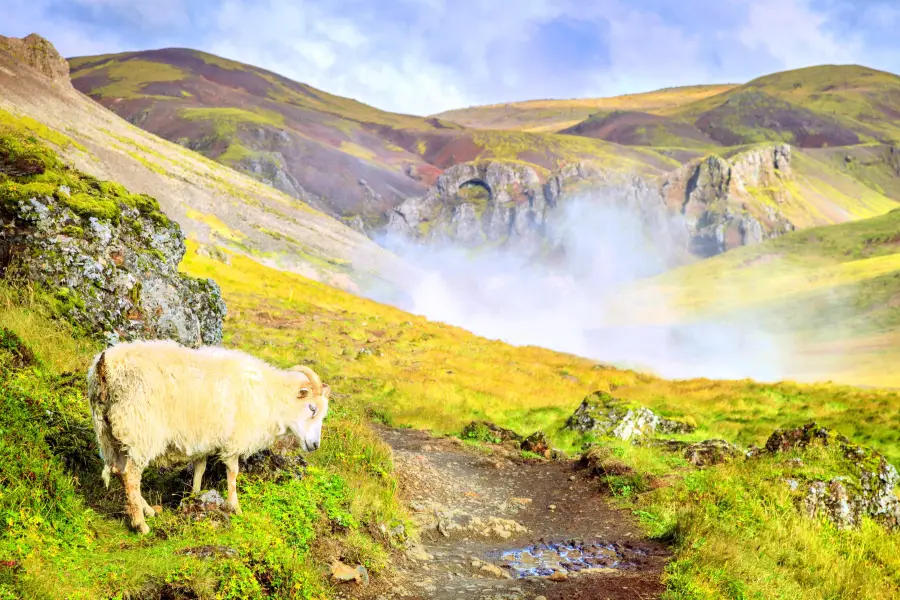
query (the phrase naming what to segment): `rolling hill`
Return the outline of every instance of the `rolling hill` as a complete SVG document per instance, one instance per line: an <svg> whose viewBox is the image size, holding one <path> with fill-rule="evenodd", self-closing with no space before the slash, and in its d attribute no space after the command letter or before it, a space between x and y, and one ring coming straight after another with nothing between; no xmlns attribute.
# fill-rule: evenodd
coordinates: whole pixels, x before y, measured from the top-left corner
<svg viewBox="0 0 900 600"><path fill-rule="evenodd" d="M29 129L36 136L52 144L79 169L98 178L117 180L133 190L157 197L164 211L180 223L188 235L207 244L225 245L311 277L354 288L356 278L392 278L404 268L397 258L381 249L364 236L298 200L180 146L161 139L129 123L73 89L68 78L68 66L49 42L34 34L24 39L0 38L0 121Z"/></svg>
<svg viewBox="0 0 900 600"><path fill-rule="evenodd" d="M479 129L490 129L557 132L573 126L595 114L622 111L653 113L679 107L707 97L718 95L735 87L734 85L699 85L664 89L652 92L605 98L559 100L536 100L480 106L447 111L434 116L469 127Z"/></svg>
<svg viewBox="0 0 900 600"><path fill-rule="evenodd" d="M528 130L540 129L591 136L632 145L687 147L697 146L699 129L703 137L698 138L708 146L730 146L767 141L782 141L802 147L817 148L900 141L900 76L856 65L824 65L766 75L742 85L703 86L667 89L649 93L607 98L561 101L539 101L477 107L441 113L438 117L471 127ZM648 129L660 131L655 135L646 133Z"/></svg>

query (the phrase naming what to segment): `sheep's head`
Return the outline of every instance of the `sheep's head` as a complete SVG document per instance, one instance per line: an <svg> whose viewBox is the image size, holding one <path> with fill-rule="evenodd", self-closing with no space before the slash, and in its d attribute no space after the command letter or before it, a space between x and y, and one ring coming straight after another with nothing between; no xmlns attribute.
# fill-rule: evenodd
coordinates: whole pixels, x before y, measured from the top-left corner
<svg viewBox="0 0 900 600"><path fill-rule="evenodd" d="M317 374L306 366L295 366L291 370L302 375L298 380L296 402L292 404L292 409L288 417L287 427L300 442L304 450L309 451L315 450L320 446L323 419L326 416L331 389L327 384L323 384Z"/></svg>

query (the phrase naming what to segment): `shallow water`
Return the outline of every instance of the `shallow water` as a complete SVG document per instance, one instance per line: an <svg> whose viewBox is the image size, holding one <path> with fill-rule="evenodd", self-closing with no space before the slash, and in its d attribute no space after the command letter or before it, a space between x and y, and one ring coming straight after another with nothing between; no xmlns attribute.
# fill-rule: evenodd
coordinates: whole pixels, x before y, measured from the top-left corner
<svg viewBox="0 0 900 600"><path fill-rule="evenodd" d="M611 544L600 541L567 540L558 542L542 542L515 549L503 550L490 557L508 570L516 578L549 576L556 571L575 572L593 569L617 569L626 568L634 564L627 560L628 554L641 552L637 550L628 550L617 544Z"/></svg>

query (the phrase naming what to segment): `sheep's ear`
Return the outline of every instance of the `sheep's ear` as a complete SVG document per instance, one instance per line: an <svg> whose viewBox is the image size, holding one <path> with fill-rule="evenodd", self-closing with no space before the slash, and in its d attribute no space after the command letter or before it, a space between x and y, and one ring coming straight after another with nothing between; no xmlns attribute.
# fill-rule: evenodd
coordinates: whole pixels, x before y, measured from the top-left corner
<svg viewBox="0 0 900 600"><path fill-rule="evenodd" d="M323 383L322 386L322 394L326 399L330 398L331 389L329 385Z"/></svg>
<svg viewBox="0 0 900 600"><path fill-rule="evenodd" d="M310 389L306 387L304 387L299 390L298 394L298 398L302 400L302 399L306 399L310 394Z"/></svg>

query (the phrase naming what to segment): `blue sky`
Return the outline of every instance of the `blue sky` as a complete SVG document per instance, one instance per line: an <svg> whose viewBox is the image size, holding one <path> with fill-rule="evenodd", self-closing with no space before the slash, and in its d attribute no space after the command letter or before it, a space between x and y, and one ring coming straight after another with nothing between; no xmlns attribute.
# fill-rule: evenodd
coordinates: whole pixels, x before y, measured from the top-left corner
<svg viewBox="0 0 900 600"><path fill-rule="evenodd" d="M900 2L889 0L452 0L0 0L0 34L18 36L36 32L50 39L65 56L178 46L196 48L270 69L297 80L386 109L428 115L451 108L528 99L603 96L698 83L742 82L773 71L825 63L858 63L900 74Z"/></svg>

